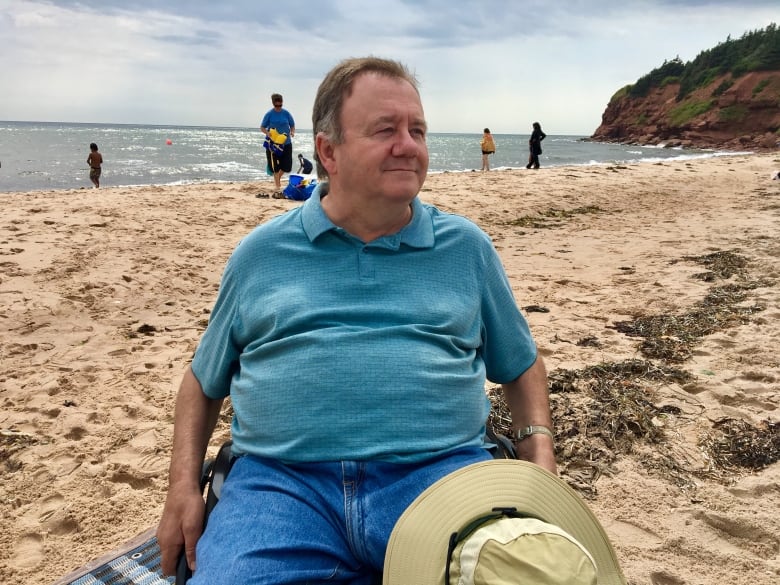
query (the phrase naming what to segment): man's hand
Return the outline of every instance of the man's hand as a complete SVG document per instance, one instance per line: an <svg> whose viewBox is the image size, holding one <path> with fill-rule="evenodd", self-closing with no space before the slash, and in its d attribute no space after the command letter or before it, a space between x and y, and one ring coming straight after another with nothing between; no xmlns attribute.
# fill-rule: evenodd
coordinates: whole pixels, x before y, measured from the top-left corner
<svg viewBox="0 0 780 585"><path fill-rule="evenodd" d="M169 489L161 520L156 533L161 552L161 567L164 575L174 575L179 557L183 547L186 557L188 566L193 573L196 565L195 550L196 544L202 533L205 513L205 503L198 489L178 490L173 485Z"/></svg>
<svg viewBox="0 0 780 585"><path fill-rule="evenodd" d="M192 571L195 567L195 546L203 531L205 511L205 504L200 487L200 477L207 446L221 409L222 399L209 399L203 392L200 384L188 366L185 372L176 401L173 445L169 478L169 489L162 517L156 533L162 554L162 570L165 575L175 574L177 561L183 547L186 554L187 562Z"/></svg>

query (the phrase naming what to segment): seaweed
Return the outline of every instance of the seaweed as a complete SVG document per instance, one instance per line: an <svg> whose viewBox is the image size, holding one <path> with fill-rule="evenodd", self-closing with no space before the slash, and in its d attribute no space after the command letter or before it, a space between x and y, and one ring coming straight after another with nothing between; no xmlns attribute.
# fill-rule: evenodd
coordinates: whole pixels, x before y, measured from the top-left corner
<svg viewBox="0 0 780 585"><path fill-rule="evenodd" d="M549 373L550 399L555 429L556 456L560 473L574 487L587 496L595 495L595 482L602 473L609 473L616 459L621 455L634 452L636 443L661 446L665 438L663 426L656 423L657 419L670 414L669 407L658 407L654 402L656 384L685 383L693 379L692 375L682 370L641 360L627 360L622 362L603 363L578 370L557 369ZM487 392L493 406L488 423L497 433L511 434L511 418L499 386ZM678 465L668 464L681 478L684 474Z"/></svg>
<svg viewBox="0 0 780 585"><path fill-rule="evenodd" d="M631 337L643 337L639 349L643 356L672 363L681 363L691 358L693 346L704 336L735 326L749 323L755 313L763 311L764 307L758 305L746 306L739 305L748 298L748 292L769 283L764 280L748 280L746 270L749 261L735 251L720 251L700 256L684 256L682 260L698 262L708 268L708 272L698 274L693 277L709 282L736 277L740 280L711 288L702 300L685 312L677 314L647 315L637 315L632 321L619 321L614 324L614 329ZM673 264L681 260L672 260Z"/></svg>
<svg viewBox="0 0 780 585"><path fill-rule="evenodd" d="M21 468L21 463L13 459L12 456L24 449L32 445L40 443L41 439L33 435L26 433L10 429L0 429L0 461L8 472L14 472Z"/></svg>
<svg viewBox="0 0 780 585"><path fill-rule="evenodd" d="M705 266L713 274L722 279L728 279L735 275L742 273L748 264L747 259L739 254L739 250L734 250L730 251L718 251L707 254L695 256L684 256L679 260L672 260L672 264L682 261L694 262Z"/></svg>
<svg viewBox="0 0 780 585"><path fill-rule="evenodd" d="M569 219L577 215L588 214L595 214L603 212L605 210L593 205L566 210L551 208L534 216L523 216L519 218L505 222L504 225L542 229L547 229L557 227L563 224L563 220Z"/></svg>
<svg viewBox="0 0 780 585"><path fill-rule="evenodd" d="M614 328L629 336L644 338L639 351L648 358L602 363L577 370L557 369L548 374L550 401L554 424L556 458L561 476L586 497L596 495L595 481L604 473L610 473L619 455L632 454L647 471L665 478L684 490L696 490L696 477L706 477L729 483L736 474L762 469L780 459L780 423L765 421L756 426L734 419L723 419L699 437L698 447L709 463L693 468L690 460L691 452L687 452L667 436L667 419L685 416L679 406L656 404L656 388L662 385L684 385L696 380L692 374L673 365L691 357L693 346L705 335L749 321L763 307L742 305L754 288L771 284L767 281L748 279L749 261L734 250L697 256L685 256L683 260L699 262L709 269L696 277L709 281L734 278L733 282L711 287L704 298L684 313L659 315L638 315L634 320L615 323ZM487 423L498 433L511 435L511 418L499 386L487 391L493 408ZM596 337L585 337L576 343L581 346L598 346Z"/></svg>
<svg viewBox="0 0 780 585"><path fill-rule="evenodd" d="M757 427L745 421L731 418L724 418L715 422L711 431L703 435L698 443L706 452L711 463L710 474L721 471L738 472L743 469L758 471L780 460L780 422L762 421Z"/></svg>

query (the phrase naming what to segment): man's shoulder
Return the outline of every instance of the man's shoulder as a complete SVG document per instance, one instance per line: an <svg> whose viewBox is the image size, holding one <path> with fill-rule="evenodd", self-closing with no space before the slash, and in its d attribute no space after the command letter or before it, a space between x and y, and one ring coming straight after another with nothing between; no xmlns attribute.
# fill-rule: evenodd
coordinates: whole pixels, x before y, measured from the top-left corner
<svg viewBox="0 0 780 585"><path fill-rule="evenodd" d="M234 250L234 255L239 255L252 249L259 247L267 250L271 246L284 241L297 233L302 232L302 225L300 216L302 205L274 217L251 230L239 243Z"/></svg>
<svg viewBox="0 0 780 585"><path fill-rule="evenodd" d="M470 219L462 215L456 213L444 211L433 204L427 203L422 203L423 207L426 211L434 220L443 224L452 224L461 225L469 229L473 228L480 231L482 230Z"/></svg>
<svg viewBox="0 0 780 585"><path fill-rule="evenodd" d="M489 236L475 223L467 217L454 213L443 211L432 204L423 203L423 208L429 215L433 223L434 230L437 235L449 235L450 237L461 238L465 240L489 241Z"/></svg>

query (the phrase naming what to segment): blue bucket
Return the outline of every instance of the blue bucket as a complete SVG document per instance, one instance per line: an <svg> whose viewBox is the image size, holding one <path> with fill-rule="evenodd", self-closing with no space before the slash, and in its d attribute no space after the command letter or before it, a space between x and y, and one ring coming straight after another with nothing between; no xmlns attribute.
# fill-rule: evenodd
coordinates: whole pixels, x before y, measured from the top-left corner
<svg viewBox="0 0 780 585"><path fill-rule="evenodd" d="M296 186L300 184L304 179L305 178L301 175L295 174L291 174L289 177L289 185L294 186Z"/></svg>

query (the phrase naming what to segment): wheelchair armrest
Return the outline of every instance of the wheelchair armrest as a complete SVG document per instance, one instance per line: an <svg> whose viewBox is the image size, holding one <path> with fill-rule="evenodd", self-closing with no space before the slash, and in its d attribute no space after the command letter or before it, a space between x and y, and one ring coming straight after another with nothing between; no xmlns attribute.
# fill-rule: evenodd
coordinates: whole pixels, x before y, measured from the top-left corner
<svg viewBox="0 0 780 585"><path fill-rule="evenodd" d="M514 446L511 440L505 436L496 432L488 426L486 430L486 438L497 447L493 451L493 459L518 459L518 457Z"/></svg>

